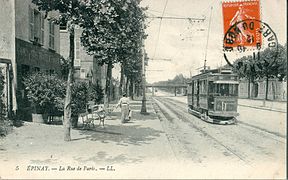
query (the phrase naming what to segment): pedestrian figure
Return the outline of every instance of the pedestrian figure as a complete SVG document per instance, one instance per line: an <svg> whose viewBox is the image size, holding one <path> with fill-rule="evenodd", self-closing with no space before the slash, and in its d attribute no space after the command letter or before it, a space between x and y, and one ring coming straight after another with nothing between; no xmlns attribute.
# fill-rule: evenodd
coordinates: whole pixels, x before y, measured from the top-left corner
<svg viewBox="0 0 288 180"><path fill-rule="evenodd" d="M129 99L126 95L125 93L124 93L122 98L119 101L116 107L116 108L120 106L121 110L121 122L124 123L127 118L128 120L129 110Z"/></svg>

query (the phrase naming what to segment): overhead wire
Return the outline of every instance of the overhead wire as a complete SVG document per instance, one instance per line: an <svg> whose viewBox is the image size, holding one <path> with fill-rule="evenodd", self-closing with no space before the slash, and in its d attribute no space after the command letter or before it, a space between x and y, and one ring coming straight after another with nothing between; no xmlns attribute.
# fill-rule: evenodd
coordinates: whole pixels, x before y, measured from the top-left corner
<svg viewBox="0 0 288 180"><path fill-rule="evenodd" d="M181 16L176 14L164 12L166 13L163 14L168 15L169 15L177 17L183 17ZM161 12L156 10L150 9L146 10L148 11L152 11L158 13L163 13Z"/></svg>
<svg viewBox="0 0 288 180"><path fill-rule="evenodd" d="M162 23L162 18L161 18L159 24L159 26L157 36L156 44L153 55L153 58L155 58L155 56L157 49L159 40L160 34ZM168 0L166 0L165 5L163 9L161 17L164 17L162 16L164 15L168 2Z"/></svg>

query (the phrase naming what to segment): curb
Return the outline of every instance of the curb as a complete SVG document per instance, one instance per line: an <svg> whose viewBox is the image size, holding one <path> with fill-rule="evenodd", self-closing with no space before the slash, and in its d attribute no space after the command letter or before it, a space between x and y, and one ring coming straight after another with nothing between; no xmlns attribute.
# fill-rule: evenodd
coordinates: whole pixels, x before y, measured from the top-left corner
<svg viewBox="0 0 288 180"><path fill-rule="evenodd" d="M278 112L285 113L287 112L285 110L281 110L273 109L265 107L253 106L240 104L238 103L239 106L248 107L262 110L266 110Z"/></svg>

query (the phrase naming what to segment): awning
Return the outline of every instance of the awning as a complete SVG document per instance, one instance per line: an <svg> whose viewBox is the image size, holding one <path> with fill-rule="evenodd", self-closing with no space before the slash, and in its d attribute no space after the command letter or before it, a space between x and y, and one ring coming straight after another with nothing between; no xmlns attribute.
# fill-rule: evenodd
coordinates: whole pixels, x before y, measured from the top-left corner
<svg viewBox="0 0 288 180"><path fill-rule="evenodd" d="M227 81L223 80L219 80L214 82L216 84L239 84L239 82L237 81L229 81L225 80Z"/></svg>

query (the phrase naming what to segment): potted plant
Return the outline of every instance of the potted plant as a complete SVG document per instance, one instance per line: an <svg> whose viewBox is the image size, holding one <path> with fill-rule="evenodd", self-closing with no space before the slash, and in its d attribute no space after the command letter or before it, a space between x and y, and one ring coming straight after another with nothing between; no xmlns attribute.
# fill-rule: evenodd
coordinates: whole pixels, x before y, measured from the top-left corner
<svg viewBox="0 0 288 180"><path fill-rule="evenodd" d="M32 110L32 121L34 122L43 123L47 121L48 115L51 112L60 109L62 106L63 99L65 95L65 82L55 74L51 75L46 74L41 72L36 72L24 78L23 83L25 87L26 93L28 99L31 104Z"/></svg>

